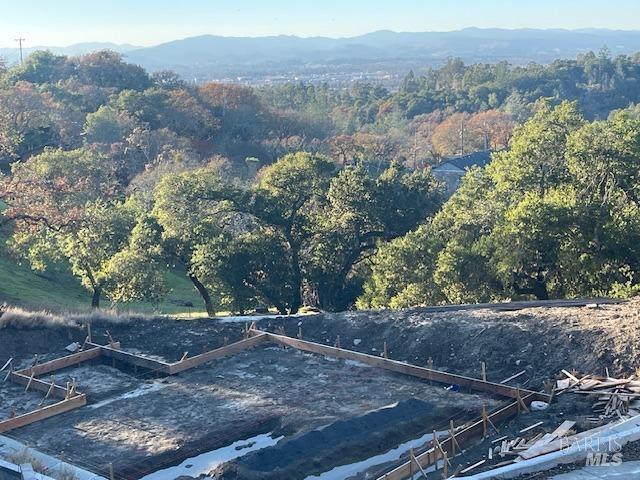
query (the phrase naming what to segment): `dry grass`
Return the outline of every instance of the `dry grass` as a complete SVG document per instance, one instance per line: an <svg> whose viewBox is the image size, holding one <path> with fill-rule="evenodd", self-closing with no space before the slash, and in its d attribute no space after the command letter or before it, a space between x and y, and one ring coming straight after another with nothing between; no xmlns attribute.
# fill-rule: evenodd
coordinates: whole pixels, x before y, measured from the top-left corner
<svg viewBox="0 0 640 480"><path fill-rule="evenodd" d="M35 311L29 311L19 307L3 306L0 309L0 329L11 327L25 329L48 327L52 328L59 327L71 327L89 323L124 323L136 320L149 320L158 317L154 316L148 316L136 313L125 313L106 310L95 310L84 313L53 313L45 310Z"/></svg>
<svg viewBox="0 0 640 480"><path fill-rule="evenodd" d="M71 468L65 465L63 465L57 470L53 476L57 480L78 480L78 477L75 471Z"/></svg>
<svg viewBox="0 0 640 480"><path fill-rule="evenodd" d="M34 470L35 471L43 474L46 473L46 468L42 462L31 454L30 450L26 446L20 450L14 453L7 454L7 460L12 463L16 465L31 464Z"/></svg>

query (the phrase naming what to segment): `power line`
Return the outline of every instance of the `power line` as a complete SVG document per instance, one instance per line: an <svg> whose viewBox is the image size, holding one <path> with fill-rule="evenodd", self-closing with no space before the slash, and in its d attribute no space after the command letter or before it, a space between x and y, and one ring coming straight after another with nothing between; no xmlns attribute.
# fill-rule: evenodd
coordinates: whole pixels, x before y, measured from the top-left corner
<svg viewBox="0 0 640 480"><path fill-rule="evenodd" d="M26 39L21 37L18 38L14 40L19 43L20 57L20 64L23 65L23 42L27 40Z"/></svg>

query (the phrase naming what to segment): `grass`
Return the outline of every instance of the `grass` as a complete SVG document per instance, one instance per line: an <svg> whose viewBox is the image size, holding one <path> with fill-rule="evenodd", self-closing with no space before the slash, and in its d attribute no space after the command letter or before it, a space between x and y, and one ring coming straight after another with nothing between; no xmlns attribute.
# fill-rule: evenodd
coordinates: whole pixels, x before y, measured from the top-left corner
<svg viewBox="0 0 640 480"><path fill-rule="evenodd" d="M27 262L19 262L6 251L6 237L0 236L0 301L30 309L44 309L58 311L84 311L90 309L91 295L80 283L78 279L66 272L55 271L42 273L33 271ZM204 310L200 296L186 276L177 271L168 271L166 275L170 292L160 303L140 302L123 303L116 305L110 303L108 299L103 297L101 307L106 308L150 314L154 313L161 314L203 316ZM186 307L190 303L194 308Z"/></svg>

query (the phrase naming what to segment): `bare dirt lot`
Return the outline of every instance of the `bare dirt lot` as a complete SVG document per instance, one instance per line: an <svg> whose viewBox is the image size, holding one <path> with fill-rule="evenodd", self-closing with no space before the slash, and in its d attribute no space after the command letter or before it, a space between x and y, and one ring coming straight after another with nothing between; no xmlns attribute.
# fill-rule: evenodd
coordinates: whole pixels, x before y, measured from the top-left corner
<svg viewBox="0 0 640 480"><path fill-rule="evenodd" d="M348 361L339 361L267 345L177 375L161 379L142 379L108 365L84 365L57 373L76 379L79 387L90 398L88 406L12 432L12 437L43 451L61 453L70 461L104 473L109 462L113 463L116 475L126 478L137 478L205 451L212 450L261 433L290 437L326 427L319 437L308 436L293 449L281 447L271 455L262 454L261 462L245 467L242 478L267 478L266 472L253 470L266 467L278 478L298 478L291 472L313 474L330 469L335 463L361 460L389 449L416 436L446 426L449 418L465 420L478 416L484 403L491 409L501 401L482 396L449 392L438 386L430 386L419 380ZM10 384L2 384L1 390L15 388Z"/></svg>

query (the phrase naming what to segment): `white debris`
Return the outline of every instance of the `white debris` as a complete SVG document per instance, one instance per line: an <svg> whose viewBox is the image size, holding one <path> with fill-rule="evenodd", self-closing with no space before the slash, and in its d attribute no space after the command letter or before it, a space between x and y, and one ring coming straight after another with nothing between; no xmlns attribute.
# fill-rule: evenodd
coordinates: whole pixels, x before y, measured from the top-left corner
<svg viewBox="0 0 640 480"><path fill-rule="evenodd" d="M362 340L358 338L357 338L353 340L353 344L356 346L358 346L361 342Z"/></svg>
<svg viewBox="0 0 640 480"><path fill-rule="evenodd" d="M546 410L549 406L550 405L546 402L540 401L532 401L530 405L530 409L533 411L539 411Z"/></svg>
<svg viewBox="0 0 640 480"><path fill-rule="evenodd" d="M78 342L74 342L65 347L66 350L73 353L77 352L80 348L81 346Z"/></svg>
<svg viewBox="0 0 640 480"><path fill-rule="evenodd" d="M140 480L173 480L181 476L198 477L201 475L205 475L220 465L231 460L242 457L248 453L267 447L274 445L284 437L272 438L270 434L263 434L244 440L237 441L228 446L187 459L180 464L176 466L160 470L145 476Z"/></svg>

